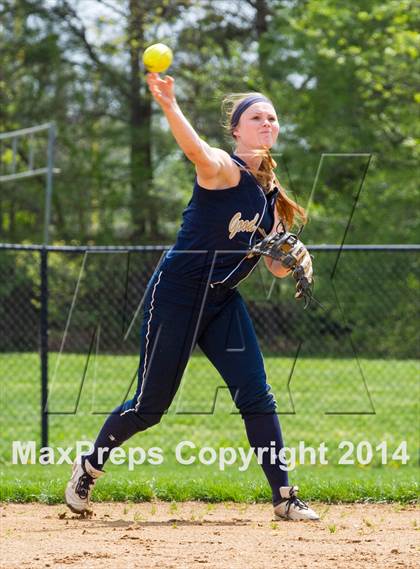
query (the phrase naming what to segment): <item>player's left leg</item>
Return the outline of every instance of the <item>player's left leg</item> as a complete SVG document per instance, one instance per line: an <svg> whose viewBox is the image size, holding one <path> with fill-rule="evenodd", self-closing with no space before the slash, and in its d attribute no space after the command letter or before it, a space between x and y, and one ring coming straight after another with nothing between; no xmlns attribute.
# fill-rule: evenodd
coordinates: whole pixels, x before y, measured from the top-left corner
<svg viewBox="0 0 420 569"><path fill-rule="evenodd" d="M260 451L259 461L272 490L273 505L275 516L298 520L319 519L317 515L302 501L297 498L297 487L289 485L287 470L279 458L279 452L284 447L282 434L278 417L275 411L276 406L274 398L267 383L263 360L251 319L241 296L237 291L225 306L211 321L199 337L198 342L203 351L223 377L243 418L249 442L258 458L258 449L273 449L272 453Z"/></svg>

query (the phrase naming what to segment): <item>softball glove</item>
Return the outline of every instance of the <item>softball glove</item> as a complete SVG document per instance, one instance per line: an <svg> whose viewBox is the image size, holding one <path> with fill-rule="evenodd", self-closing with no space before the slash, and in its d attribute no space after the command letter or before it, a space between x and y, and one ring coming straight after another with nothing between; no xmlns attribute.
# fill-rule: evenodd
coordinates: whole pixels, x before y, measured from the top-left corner
<svg viewBox="0 0 420 569"><path fill-rule="evenodd" d="M296 280L296 288L295 299L305 299L305 308L308 306L312 298L313 282L314 282L313 275L312 258L308 251L297 235L284 230L267 236L249 249L249 256L260 255L268 256L277 261L280 261L283 266L291 270L293 278Z"/></svg>

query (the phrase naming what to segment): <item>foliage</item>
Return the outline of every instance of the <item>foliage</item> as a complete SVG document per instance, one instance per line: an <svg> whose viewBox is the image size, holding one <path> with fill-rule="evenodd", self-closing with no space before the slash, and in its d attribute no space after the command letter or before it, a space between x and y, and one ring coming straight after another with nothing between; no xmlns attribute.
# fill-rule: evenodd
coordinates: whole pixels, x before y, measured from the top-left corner
<svg viewBox="0 0 420 569"><path fill-rule="evenodd" d="M418 223L413 209L419 198L418 185L413 174L419 155L419 123L413 120L419 109L418 87L420 78L418 16L415 3L409 0L380 2L376 0L340 3L329 0L279 2L270 31L263 38L264 52L267 59L270 88L284 122L286 132L282 143L283 161L287 164L293 184L309 197L321 153L368 153L374 156L350 227L347 242L414 242L418 233ZM312 221L309 229L312 242L341 242L367 161L364 157L329 157L324 160L311 206Z"/></svg>

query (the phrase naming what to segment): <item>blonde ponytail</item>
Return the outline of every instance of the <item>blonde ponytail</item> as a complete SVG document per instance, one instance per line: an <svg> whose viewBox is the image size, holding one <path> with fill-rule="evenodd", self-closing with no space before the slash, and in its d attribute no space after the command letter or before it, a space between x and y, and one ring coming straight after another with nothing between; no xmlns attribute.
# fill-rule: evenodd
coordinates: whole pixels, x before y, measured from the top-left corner
<svg viewBox="0 0 420 569"><path fill-rule="evenodd" d="M259 170L250 169L251 172L266 192L276 186L279 190L276 202L276 207L279 217L289 230L296 224L307 224L307 216L304 208L299 205L287 195L286 191L279 181L274 171L277 165L272 156L269 150L265 150Z"/></svg>

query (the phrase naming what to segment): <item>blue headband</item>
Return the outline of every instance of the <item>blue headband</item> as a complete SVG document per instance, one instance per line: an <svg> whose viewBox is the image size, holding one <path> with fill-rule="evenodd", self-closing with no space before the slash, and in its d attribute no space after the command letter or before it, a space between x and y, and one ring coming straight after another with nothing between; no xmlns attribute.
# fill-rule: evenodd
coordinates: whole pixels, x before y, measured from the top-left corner
<svg viewBox="0 0 420 569"><path fill-rule="evenodd" d="M231 118L231 129L235 128L238 124L241 116L245 110L249 108L252 105L258 102L264 102L272 104L269 99L261 95L251 95L240 102L238 106L235 110Z"/></svg>

